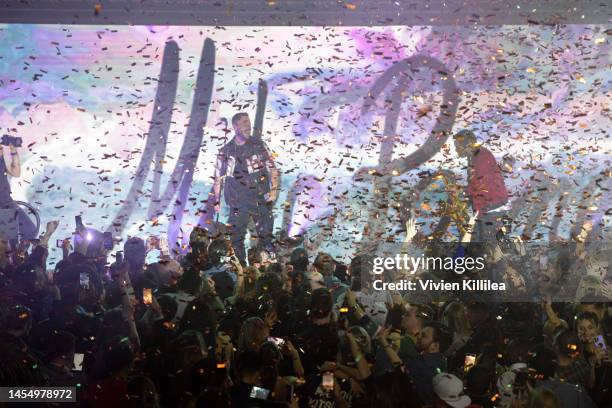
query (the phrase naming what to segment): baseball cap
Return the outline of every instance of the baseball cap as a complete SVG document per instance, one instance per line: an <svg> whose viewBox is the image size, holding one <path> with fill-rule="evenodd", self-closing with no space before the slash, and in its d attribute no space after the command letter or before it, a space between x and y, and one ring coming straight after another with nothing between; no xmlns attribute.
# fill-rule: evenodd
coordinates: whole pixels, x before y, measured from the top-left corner
<svg viewBox="0 0 612 408"><path fill-rule="evenodd" d="M454 408L464 408L471 404L471 398L463 394L463 384L461 380L453 374L445 373L438 373L433 379L433 383L434 393L443 401Z"/></svg>

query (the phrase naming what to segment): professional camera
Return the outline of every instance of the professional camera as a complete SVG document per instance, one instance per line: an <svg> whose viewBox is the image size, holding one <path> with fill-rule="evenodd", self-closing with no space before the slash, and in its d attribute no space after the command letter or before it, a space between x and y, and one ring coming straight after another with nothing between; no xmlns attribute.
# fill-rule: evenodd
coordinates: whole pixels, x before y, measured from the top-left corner
<svg viewBox="0 0 612 408"><path fill-rule="evenodd" d="M21 147L23 142L22 138L18 137L14 137L7 134L3 135L0 143L5 146L9 146L11 145L15 147Z"/></svg>

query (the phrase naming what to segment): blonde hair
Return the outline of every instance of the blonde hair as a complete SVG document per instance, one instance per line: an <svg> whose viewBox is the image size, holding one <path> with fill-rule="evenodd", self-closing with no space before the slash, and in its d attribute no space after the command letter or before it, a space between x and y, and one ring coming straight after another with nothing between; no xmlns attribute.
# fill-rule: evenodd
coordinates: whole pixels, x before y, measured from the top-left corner
<svg viewBox="0 0 612 408"><path fill-rule="evenodd" d="M469 324L467 318L466 308L464 304L459 301L451 301L444 309L441 319L441 323L445 325L454 333L466 333L469 329Z"/></svg>
<svg viewBox="0 0 612 408"><path fill-rule="evenodd" d="M264 321L258 317L251 317L244 321L241 327L238 342L238 350L242 351L251 350L257 351L261 345L266 341L269 330Z"/></svg>

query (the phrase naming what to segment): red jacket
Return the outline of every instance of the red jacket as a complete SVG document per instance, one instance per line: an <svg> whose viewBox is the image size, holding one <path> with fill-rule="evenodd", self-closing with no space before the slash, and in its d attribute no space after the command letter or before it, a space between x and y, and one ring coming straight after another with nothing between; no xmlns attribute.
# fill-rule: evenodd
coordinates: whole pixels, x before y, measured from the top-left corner
<svg viewBox="0 0 612 408"><path fill-rule="evenodd" d="M505 185L503 175L492 153L485 148L480 147L471 159L468 169L468 181L467 194L470 199L474 212L479 211L480 216L490 210L508 203L508 194Z"/></svg>

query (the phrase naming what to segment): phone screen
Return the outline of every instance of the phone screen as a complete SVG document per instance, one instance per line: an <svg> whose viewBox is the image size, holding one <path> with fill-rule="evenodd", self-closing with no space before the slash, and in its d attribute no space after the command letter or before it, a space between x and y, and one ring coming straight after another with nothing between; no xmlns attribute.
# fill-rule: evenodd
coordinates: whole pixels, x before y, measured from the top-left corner
<svg viewBox="0 0 612 408"><path fill-rule="evenodd" d="M250 397L253 398L262 400L266 400L267 399L270 392L270 390L263 388L255 386L251 389Z"/></svg>
<svg viewBox="0 0 612 408"><path fill-rule="evenodd" d="M89 275L86 273L80 273L80 286L87 289L89 288Z"/></svg>
<svg viewBox="0 0 612 408"><path fill-rule="evenodd" d="M143 288L143 303L146 305L151 305L153 300L151 288Z"/></svg>
<svg viewBox="0 0 612 408"><path fill-rule="evenodd" d="M74 367L73 370L76 371L82 371L83 367L84 355L83 353L75 353L74 356L73 363Z"/></svg>
<svg viewBox="0 0 612 408"><path fill-rule="evenodd" d="M541 269L545 269L547 267L548 263L548 256L544 255L540 255L539 260L540 267Z"/></svg>
<svg viewBox="0 0 612 408"><path fill-rule="evenodd" d="M334 385L334 373L332 372L324 372L322 378L322 387L327 390L329 391L333 389Z"/></svg>
<svg viewBox="0 0 612 408"><path fill-rule="evenodd" d="M113 248L113 242L112 233L110 232L104 232L103 237L103 244L104 248L108 250L112 250Z"/></svg>
<svg viewBox="0 0 612 408"><path fill-rule="evenodd" d="M56 247L58 248L62 248L63 246L63 242L64 240L62 239L58 239L56 242Z"/></svg>
<svg viewBox="0 0 612 408"><path fill-rule="evenodd" d="M471 354L466 354L464 361L464 372L468 372L475 364L476 360L476 356Z"/></svg>
<svg viewBox="0 0 612 408"><path fill-rule="evenodd" d="M278 347L282 347L284 345L285 341L284 339L277 337L273 337L271 336L267 338L267 340L273 343Z"/></svg>
<svg viewBox="0 0 612 408"><path fill-rule="evenodd" d="M599 335L595 340L595 346L600 349L605 350L607 349L605 343L604 337L603 335Z"/></svg>

